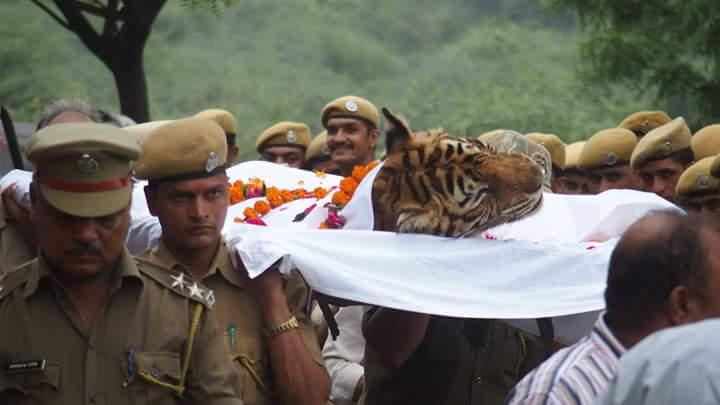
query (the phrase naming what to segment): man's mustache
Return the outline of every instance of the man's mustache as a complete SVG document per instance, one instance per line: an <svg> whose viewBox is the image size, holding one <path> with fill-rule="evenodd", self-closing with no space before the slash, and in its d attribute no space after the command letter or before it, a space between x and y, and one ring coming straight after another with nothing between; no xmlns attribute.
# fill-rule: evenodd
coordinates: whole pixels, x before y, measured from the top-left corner
<svg viewBox="0 0 720 405"><path fill-rule="evenodd" d="M100 249L93 245L83 245L66 251L65 254L73 256L83 256L94 255L100 257L102 256Z"/></svg>

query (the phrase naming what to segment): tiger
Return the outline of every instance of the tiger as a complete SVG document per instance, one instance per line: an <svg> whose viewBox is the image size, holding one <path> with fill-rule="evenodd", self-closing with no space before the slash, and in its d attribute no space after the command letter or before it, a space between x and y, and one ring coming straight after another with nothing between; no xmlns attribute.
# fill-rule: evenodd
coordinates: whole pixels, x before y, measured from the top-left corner
<svg viewBox="0 0 720 405"><path fill-rule="evenodd" d="M384 107L381 111L386 119L386 149L385 160L372 185L372 200L374 216L374 229L399 233L414 233L456 238L470 236L498 225L519 219L533 212L541 205L543 177L542 169L526 156L516 153L499 153L479 140L454 136L440 129L413 133L405 122Z"/></svg>

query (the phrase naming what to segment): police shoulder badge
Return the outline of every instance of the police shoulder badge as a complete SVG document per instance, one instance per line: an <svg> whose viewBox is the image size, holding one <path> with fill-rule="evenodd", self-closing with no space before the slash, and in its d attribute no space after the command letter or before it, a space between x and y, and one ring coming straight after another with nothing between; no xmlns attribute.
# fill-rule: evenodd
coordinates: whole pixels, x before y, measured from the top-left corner
<svg viewBox="0 0 720 405"><path fill-rule="evenodd" d="M345 104L345 107L348 112L353 112L353 113L358 111L358 106L356 102L354 100L350 99L351 100L347 100Z"/></svg>

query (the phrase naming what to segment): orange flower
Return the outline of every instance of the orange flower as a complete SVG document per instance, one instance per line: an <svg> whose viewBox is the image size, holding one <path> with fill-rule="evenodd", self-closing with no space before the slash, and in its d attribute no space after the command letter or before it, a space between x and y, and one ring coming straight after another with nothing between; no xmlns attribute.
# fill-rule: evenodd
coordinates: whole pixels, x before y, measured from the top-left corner
<svg viewBox="0 0 720 405"><path fill-rule="evenodd" d="M346 177L341 180L339 185L341 190L347 194L352 195L357 187L358 183L354 178L350 177Z"/></svg>
<svg viewBox="0 0 720 405"><path fill-rule="evenodd" d="M233 222L238 223L243 223L244 221L239 217L235 217L233 220Z"/></svg>
<svg viewBox="0 0 720 405"><path fill-rule="evenodd" d="M250 207L248 207L244 209L243 214L245 217L245 219L256 218L258 218L259 217L258 212L254 209Z"/></svg>
<svg viewBox="0 0 720 405"><path fill-rule="evenodd" d="M255 202L254 206L254 210L261 215L265 215L270 212L271 208L270 204L267 201L263 200L259 200Z"/></svg>
<svg viewBox="0 0 720 405"><path fill-rule="evenodd" d="M235 204L245 200L245 197L243 192L242 187L231 186L229 190L229 194L230 204Z"/></svg>
<svg viewBox="0 0 720 405"><path fill-rule="evenodd" d="M232 182L232 187L238 188L242 190L243 186L244 188L244 183L242 181L238 180L236 180L233 184Z"/></svg>
<svg viewBox="0 0 720 405"><path fill-rule="evenodd" d="M280 192L282 200L287 203L288 202L295 200L295 199L292 192L290 190L284 189Z"/></svg>
<svg viewBox="0 0 720 405"><path fill-rule="evenodd" d="M374 168L378 166L379 162L380 161L376 160L366 165L367 172L369 172L373 170Z"/></svg>
<svg viewBox="0 0 720 405"><path fill-rule="evenodd" d="M343 206L350 200L350 196L342 190L338 190L340 191L335 192L332 197L332 202L334 205Z"/></svg>
<svg viewBox="0 0 720 405"><path fill-rule="evenodd" d="M319 229L331 229L328 224L325 221L320 224Z"/></svg>
<svg viewBox="0 0 720 405"><path fill-rule="evenodd" d="M318 170L314 171L316 177L320 178L324 178L326 177L326 173L322 170Z"/></svg>
<svg viewBox="0 0 720 405"><path fill-rule="evenodd" d="M321 199L326 197L328 193L328 190L322 187L318 187L313 190L314 197L318 199Z"/></svg>
<svg viewBox="0 0 720 405"><path fill-rule="evenodd" d="M302 199L307 197L307 194L305 190L300 188L292 191L293 198L296 199Z"/></svg>
<svg viewBox="0 0 720 405"><path fill-rule="evenodd" d="M351 177L357 181L358 183L362 181L362 179L366 176L369 171L365 166L355 166L352 171Z"/></svg>

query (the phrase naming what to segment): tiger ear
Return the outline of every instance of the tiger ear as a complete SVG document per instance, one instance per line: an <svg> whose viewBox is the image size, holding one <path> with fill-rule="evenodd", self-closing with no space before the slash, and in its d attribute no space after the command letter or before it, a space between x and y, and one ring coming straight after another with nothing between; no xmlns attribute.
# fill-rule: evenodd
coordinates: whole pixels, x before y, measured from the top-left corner
<svg viewBox="0 0 720 405"><path fill-rule="evenodd" d="M385 142L387 154L399 153L403 151L408 143L412 140L412 133L407 123L399 117L386 108L382 108L382 113L386 119L385 128Z"/></svg>

